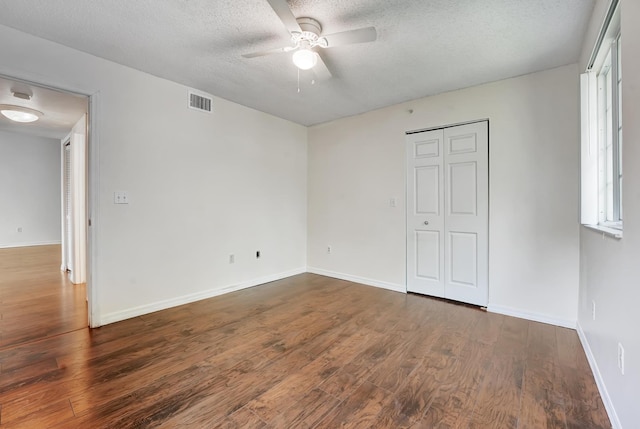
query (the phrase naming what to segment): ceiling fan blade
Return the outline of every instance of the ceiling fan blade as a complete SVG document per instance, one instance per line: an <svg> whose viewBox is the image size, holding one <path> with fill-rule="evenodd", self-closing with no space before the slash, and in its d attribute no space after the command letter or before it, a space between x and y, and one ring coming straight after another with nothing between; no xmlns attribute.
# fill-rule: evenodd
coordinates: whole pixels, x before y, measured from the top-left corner
<svg viewBox="0 0 640 429"><path fill-rule="evenodd" d="M282 47L284 48L270 49L272 50L260 51L256 52L247 54L243 54L242 57L247 58L252 58L270 55L283 53L291 51L294 48L288 47Z"/></svg>
<svg viewBox="0 0 640 429"><path fill-rule="evenodd" d="M329 48L344 45L375 41L377 38L377 33L375 27L360 28L362 29L344 31L344 32L335 33L323 36L327 41L327 47Z"/></svg>
<svg viewBox="0 0 640 429"><path fill-rule="evenodd" d="M332 75L322 57L318 53L318 60L316 64L312 69L318 81L325 81L331 78Z"/></svg>
<svg viewBox="0 0 640 429"><path fill-rule="evenodd" d="M301 29L295 17L291 11L286 0L267 0L270 5L274 11L278 16L285 26L287 30L291 33L295 31L300 32Z"/></svg>

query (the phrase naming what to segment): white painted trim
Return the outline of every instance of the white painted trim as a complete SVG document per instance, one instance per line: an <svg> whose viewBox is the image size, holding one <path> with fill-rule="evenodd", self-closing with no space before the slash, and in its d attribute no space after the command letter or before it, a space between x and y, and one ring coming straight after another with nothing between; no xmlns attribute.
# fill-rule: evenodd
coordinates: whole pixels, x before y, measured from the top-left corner
<svg viewBox="0 0 640 429"><path fill-rule="evenodd" d="M313 267L308 267L306 272L353 282L385 289L397 292L406 293L406 286L398 284L381 281L342 273L325 270Z"/></svg>
<svg viewBox="0 0 640 429"><path fill-rule="evenodd" d="M483 118L485 119L480 119L461 122L450 124L415 130L405 131L405 135L407 135L425 132L442 129L448 128L452 128L464 125L474 124L482 122L489 122L489 118Z"/></svg>
<svg viewBox="0 0 640 429"><path fill-rule="evenodd" d="M0 248L8 248L29 247L33 246L50 245L60 245L62 241L58 240L57 240L55 241L31 242L14 244L0 244Z"/></svg>
<svg viewBox="0 0 640 429"><path fill-rule="evenodd" d="M614 228L599 224L595 224L593 225L582 225L585 227L601 233L610 237L618 239L622 239L623 233L621 229Z"/></svg>
<svg viewBox="0 0 640 429"><path fill-rule="evenodd" d="M279 280L307 272L306 267L296 269L251 280L218 288L195 293L181 296L157 302L102 315L99 321L101 326L131 318L178 306L244 289Z"/></svg>
<svg viewBox="0 0 640 429"><path fill-rule="evenodd" d="M60 140L60 150L61 148L60 157L60 197L61 203L60 207L61 217L61 271L66 271L69 265L69 261L67 261L67 253L66 249L68 245L67 240L68 235L67 230L66 207L66 192L65 194L66 186L67 174L65 166L66 156L66 151L65 149L67 142L70 142L71 132L65 138Z"/></svg>
<svg viewBox="0 0 640 429"><path fill-rule="evenodd" d="M99 322L99 291L95 281L99 247L97 245L97 228L95 227L99 209L99 176L98 135L98 109L100 100L99 96L100 92L96 89L88 87L68 86L68 84L33 72L0 65L0 77L35 85L57 91L72 93L89 97L89 114L87 142L87 149L88 153L87 160L88 166L87 201L88 215L92 222L92 227L87 230L87 248L86 285L89 327L94 328L101 326Z"/></svg>
<svg viewBox="0 0 640 429"><path fill-rule="evenodd" d="M97 270L99 257L98 236L97 227L99 215L99 194L100 190L99 157L99 136L98 132L100 92L89 95L88 129L87 138L88 164L87 187L88 191L87 200L87 212L88 222L92 224L87 226L87 263L86 270L87 281L86 286L88 313L88 324L90 328L100 327L99 296L99 286L97 282Z"/></svg>
<svg viewBox="0 0 640 429"><path fill-rule="evenodd" d="M600 372L594 355L591 349L587 337L578 321L577 326L577 332L582 345L594 376L598 389L611 423L614 429L622 429L622 426L616 412L602 376Z"/></svg>
<svg viewBox="0 0 640 429"><path fill-rule="evenodd" d="M85 113L71 129L70 149L71 165L71 241L70 245L71 255L71 261L67 261L67 266L71 268L69 279L74 284L87 283L87 217L88 213L87 190L88 146L87 123L87 117Z"/></svg>
<svg viewBox="0 0 640 429"><path fill-rule="evenodd" d="M581 177L581 196L580 200L581 208L580 220L583 225L593 224L597 224L598 220L598 131L597 123L598 121L597 111L597 80L594 72L580 74L580 82L581 94L580 98L581 130L580 156L581 162L581 167L580 171Z"/></svg>
<svg viewBox="0 0 640 429"><path fill-rule="evenodd" d="M488 304L487 310L491 312L519 318L534 321L553 325L572 329L576 328L576 320L559 319L545 314L529 312L506 306Z"/></svg>
<svg viewBox="0 0 640 429"><path fill-rule="evenodd" d="M51 80L50 76L45 76L39 73L35 73L22 69L13 68L12 65L2 65L0 68L0 77L15 81L21 82L27 84L33 84L48 89L70 93L84 96L88 96L96 92L96 89L87 87L77 86L70 86L66 83L59 80Z"/></svg>

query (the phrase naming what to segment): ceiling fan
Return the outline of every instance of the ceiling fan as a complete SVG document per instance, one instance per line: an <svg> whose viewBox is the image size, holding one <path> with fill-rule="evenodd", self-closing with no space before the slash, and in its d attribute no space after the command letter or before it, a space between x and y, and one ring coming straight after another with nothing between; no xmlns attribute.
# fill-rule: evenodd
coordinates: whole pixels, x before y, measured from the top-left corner
<svg viewBox="0 0 640 429"><path fill-rule="evenodd" d="M241 55L246 58L251 58L288 52L293 52L292 61L301 70L313 70L318 80L326 80L332 77L331 73L315 48L320 48L324 49L351 44L375 41L377 37L377 33L375 27L368 27L325 35L322 35L322 26L317 20L307 17L296 18L291 11L286 0L267 0L271 7L281 20L291 36L292 45L279 48Z"/></svg>

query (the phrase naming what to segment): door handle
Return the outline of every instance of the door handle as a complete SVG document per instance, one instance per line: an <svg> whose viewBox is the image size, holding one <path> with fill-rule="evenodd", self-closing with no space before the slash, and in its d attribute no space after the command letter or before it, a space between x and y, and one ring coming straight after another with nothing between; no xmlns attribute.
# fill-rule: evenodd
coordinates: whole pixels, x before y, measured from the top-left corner
<svg viewBox="0 0 640 429"><path fill-rule="evenodd" d="M429 225L429 222L425 220L424 223L424 225Z"/></svg>

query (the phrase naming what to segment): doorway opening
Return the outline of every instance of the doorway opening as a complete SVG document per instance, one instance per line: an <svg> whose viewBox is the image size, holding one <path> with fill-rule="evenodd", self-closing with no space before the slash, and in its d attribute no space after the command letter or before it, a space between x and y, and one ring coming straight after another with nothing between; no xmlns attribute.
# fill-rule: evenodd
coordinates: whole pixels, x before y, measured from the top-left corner
<svg viewBox="0 0 640 429"><path fill-rule="evenodd" d="M6 214L0 217L0 310L3 322L0 348L36 340L84 328L91 324L91 289L89 264L90 248L88 244L89 144L88 126L91 101L89 96L52 88L10 77L0 76L0 104L14 107L18 110L36 111L38 118L33 122L18 122L4 116L0 117L0 167L3 177L0 186L0 198L7 202Z"/></svg>

